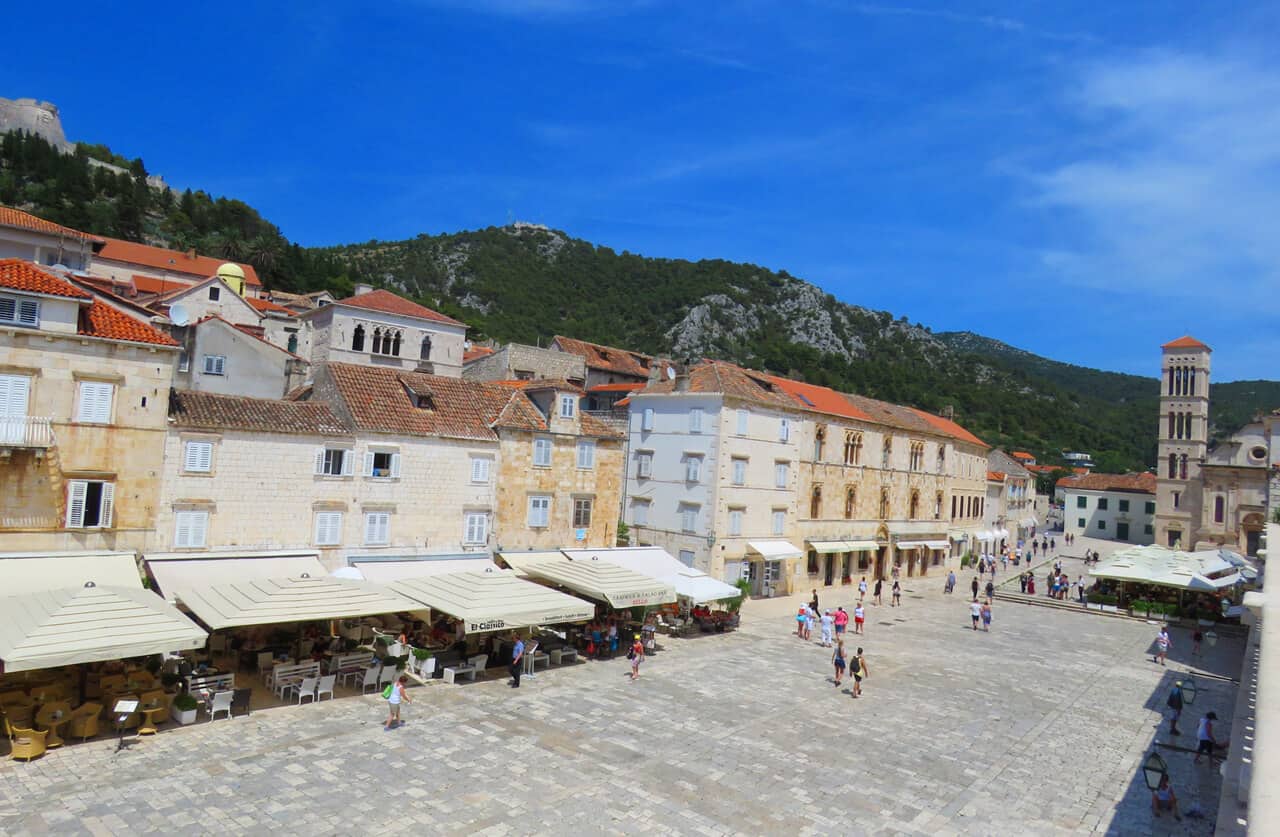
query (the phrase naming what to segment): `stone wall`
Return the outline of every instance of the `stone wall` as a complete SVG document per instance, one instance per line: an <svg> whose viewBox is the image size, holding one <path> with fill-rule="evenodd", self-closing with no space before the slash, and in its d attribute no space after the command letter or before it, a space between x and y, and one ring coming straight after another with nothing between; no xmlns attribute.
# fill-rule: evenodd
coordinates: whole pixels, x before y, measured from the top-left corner
<svg viewBox="0 0 1280 837"><path fill-rule="evenodd" d="M467 364L463 372L463 377L477 381L509 380L527 377L565 379L584 381L586 377L585 361L582 357L551 349L521 344L508 344L494 353Z"/></svg>

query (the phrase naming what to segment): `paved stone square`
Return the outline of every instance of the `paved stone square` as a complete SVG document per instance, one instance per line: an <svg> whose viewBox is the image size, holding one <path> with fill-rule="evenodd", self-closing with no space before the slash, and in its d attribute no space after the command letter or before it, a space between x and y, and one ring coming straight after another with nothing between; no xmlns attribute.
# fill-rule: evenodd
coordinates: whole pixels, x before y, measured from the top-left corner
<svg viewBox="0 0 1280 837"><path fill-rule="evenodd" d="M1241 639L1225 638L1192 659L1189 637L1176 629L1168 668L1151 662L1152 624L997 602L992 633L972 632L963 595L945 596L937 569L928 579L904 579L903 608L870 607L864 645L870 670L861 699L831 685L830 651L793 637L795 598L748 602L738 633L669 640L632 684L624 658L543 671L514 691L501 679L412 689L404 728L383 732L384 702L373 696L255 712L251 717L165 730L116 756L111 738L62 748L31 764L0 762L0 834L74 833L542 834L1209 834L1220 784L1216 768L1192 765L1190 754L1164 750L1184 812L1196 801L1206 810L1206 819L1153 819L1139 769L1154 740L1168 688L1188 667L1207 672L1183 723L1182 745L1194 747L1195 715L1213 708L1221 719L1219 737L1229 732ZM819 589L823 606L851 603L852 587Z"/></svg>

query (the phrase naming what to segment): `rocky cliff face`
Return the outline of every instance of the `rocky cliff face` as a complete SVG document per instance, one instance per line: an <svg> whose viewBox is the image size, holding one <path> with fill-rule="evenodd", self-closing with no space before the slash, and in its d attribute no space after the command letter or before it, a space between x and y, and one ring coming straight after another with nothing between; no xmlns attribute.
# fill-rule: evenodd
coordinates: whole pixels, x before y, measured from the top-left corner
<svg viewBox="0 0 1280 837"><path fill-rule="evenodd" d="M0 98L0 134L12 131L21 131L39 136L65 153L70 153L74 147L65 137L58 108L53 103L27 98L12 99Z"/></svg>

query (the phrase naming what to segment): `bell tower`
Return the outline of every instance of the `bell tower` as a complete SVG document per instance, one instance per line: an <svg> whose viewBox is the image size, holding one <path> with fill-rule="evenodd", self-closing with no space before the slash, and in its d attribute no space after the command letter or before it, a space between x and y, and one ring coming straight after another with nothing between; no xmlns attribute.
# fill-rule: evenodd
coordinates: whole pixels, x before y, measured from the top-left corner
<svg viewBox="0 0 1280 837"><path fill-rule="evenodd" d="M1207 453L1209 412L1210 347L1189 335L1162 345L1162 355L1157 464L1157 510L1155 520L1155 544L1163 546L1176 546L1188 550L1194 549L1201 518L1203 503L1200 469Z"/></svg>

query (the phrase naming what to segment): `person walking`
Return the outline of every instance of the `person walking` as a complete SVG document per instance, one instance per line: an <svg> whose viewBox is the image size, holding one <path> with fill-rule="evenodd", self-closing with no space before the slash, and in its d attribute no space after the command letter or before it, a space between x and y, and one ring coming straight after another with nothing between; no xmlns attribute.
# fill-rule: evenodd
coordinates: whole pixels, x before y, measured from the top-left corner
<svg viewBox="0 0 1280 837"><path fill-rule="evenodd" d="M985 588L986 597L991 600L994 596L994 591L995 589L993 581L988 581Z"/></svg>
<svg viewBox="0 0 1280 837"><path fill-rule="evenodd" d="M1021 591L1023 594L1027 594L1027 574L1024 572L1019 575L1019 579Z"/></svg>
<svg viewBox="0 0 1280 837"><path fill-rule="evenodd" d="M837 688L841 685L846 667L846 661L844 644L843 639L839 639L836 644L832 660L834 666L835 674L834 680Z"/></svg>
<svg viewBox="0 0 1280 837"><path fill-rule="evenodd" d="M797 626L796 627L796 637L803 639L805 626L807 619L807 606L802 604L798 609L796 617Z"/></svg>
<svg viewBox="0 0 1280 837"><path fill-rule="evenodd" d="M901 606L901 588L899 583L896 579L893 583L891 592L892 594L891 606Z"/></svg>
<svg viewBox="0 0 1280 837"><path fill-rule="evenodd" d="M1037 541L1033 540L1031 542L1033 558L1038 556L1039 551L1039 545Z"/></svg>
<svg viewBox="0 0 1280 837"><path fill-rule="evenodd" d="M807 641L811 641L811 637L813 629L817 621L817 613L809 606L806 610L805 618L806 618L803 638Z"/></svg>
<svg viewBox="0 0 1280 837"><path fill-rule="evenodd" d="M1081 574L1078 578L1078 591L1079 603L1084 604L1086 603L1085 590L1085 583Z"/></svg>
<svg viewBox="0 0 1280 837"><path fill-rule="evenodd" d="M873 604L882 605L882 589L883 579L877 579L874 586Z"/></svg>
<svg viewBox="0 0 1280 837"><path fill-rule="evenodd" d="M859 604L864 600L867 593L868 587L867 581L865 576L862 577L858 585L859 599Z"/></svg>
<svg viewBox="0 0 1280 837"><path fill-rule="evenodd" d="M640 634L635 634L632 645L627 656L631 663L631 670L630 677L631 681L635 681L640 675L639 670L641 662L645 659L645 651Z"/></svg>
<svg viewBox="0 0 1280 837"><path fill-rule="evenodd" d="M1027 573L1027 586L1026 593L1029 595L1035 595L1035 581L1034 576L1029 570Z"/></svg>
<svg viewBox="0 0 1280 837"><path fill-rule="evenodd" d="M1171 645L1171 641L1166 627L1162 626L1156 640L1156 651L1153 662L1158 662L1164 667L1168 650Z"/></svg>
<svg viewBox="0 0 1280 837"><path fill-rule="evenodd" d="M389 716L384 725L384 730L391 730L401 725L401 703L413 703L405 691L408 680L407 675L402 675L390 686L390 693L387 698L388 702Z"/></svg>
<svg viewBox="0 0 1280 837"><path fill-rule="evenodd" d="M1200 656L1200 646L1204 636L1203 632L1198 628L1193 634L1193 647L1192 652L1193 656Z"/></svg>
<svg viewBox="0 0 1280 837"><path fill-rule="evenodd" d="M891 574L894 581L898 580L900 576L900 565L897 563L895 563L892 569L892 573Z"/></svg>
<svg viewBox="0 0 1280 837"><path fill-rule="evenodd" d="M1172 735L1180 735L1181 731L1178 728L1178 722L1180 718L1184 703L1182 688L1182 681L1176 681L1167 699L1166 703L1170 710L1170 731Z"/></svg>
<svg viewBox="0 0 1280 837"><path fill-rule="evenodd" d="M1169 810L1173 812L1176 821L1181 821L1182 817L1178 809L1177 798L1170 785L1168 774L1162 772L1157 788L1152 791L1152 811L1154 816L1159 817L1162 810Z"/></svg>
<svg viewBox="0 0 1280 837"><path fill-rule="evenodd" d="M953 593L956 582L956 577L953 570L948 573L944 590L944 593L949 594Z"/></svg>
<svg viewBox="0 0 1280 837"><path fill-rule="evenodd" d="M861 683L864 678L868 676L867 664L863 655L863 649L858 647L855 655L850 661L850 671L854 679L853 697L858 698L861 694Z"/></svg>
<svg viewBox="0 0 1280 837"><path fill-rule="evenodd" d="M1217 720L1216 713L1210 711L1203 716L1199 722L1197 732L1197 739L1198 743L1196 757L1192 760L1196 764L1200 763L1200 756L1208 753L1211 765L1214 757L1214 749L1217 745L1213 732L1213 722Z"/></svg>
<svg viewBox="0 0 1280 837"><path fill-rule="evenodd" d="M974 598L970 605L970 610L972 630L977 632L980 619L981 619L981 606L976 597Z"/></svg>
<svg viewBox="0 0 1280 837"><path fill-rule="evenodd" d="M525 649L525 644L521 638L513 631L511 638L514 644L512 651L512 659L509 668L512 679L511 684L512 688L519 688L523 663L523 657Z"/></svg>
<svg viewBox="0 0 1280 837"><path fill-rule="evenodd" d="M863 634L864 630L865 612L862 604L858 603L855 607L853 612L855 628L854 634Z"/></svg>
<svg viewBox="0 0 1280 837"><path fill-rule="evenodd" d="M975 576L972 581L970 586L972 593L972 598L975 602L978 598L979 586L979 579Z"/></svg>
<svg viewBox="0 0 1280 837"><path fill-rule="evenodd" d="M849 614L842 606L837 608L837 611L833 618L836 637L838 641L842 641L844 635L846 630L849 619Z"/></svg>
<svg viewBox="0 0 1280 837"><path fill-rule="evenodd" d="M812 595L810 603L811 609L816 613L820 613L818 595L815 587L812 591Z"/></svg>
<svg viewBox="0 0 1280 837"><path fill-rule="evenodd" d="M829 609L823 612L820 622L821 624L821 643L822 647L831 647L833 640L833 634L834 620Z"/></svg>
<svg viewBox="0 0 1280 837"><path fill-rule="evenodd" d="M981 611L981 619L983 626L983 630L989 632L992 619L992 609L990 600L983 603Z"/></svg>

